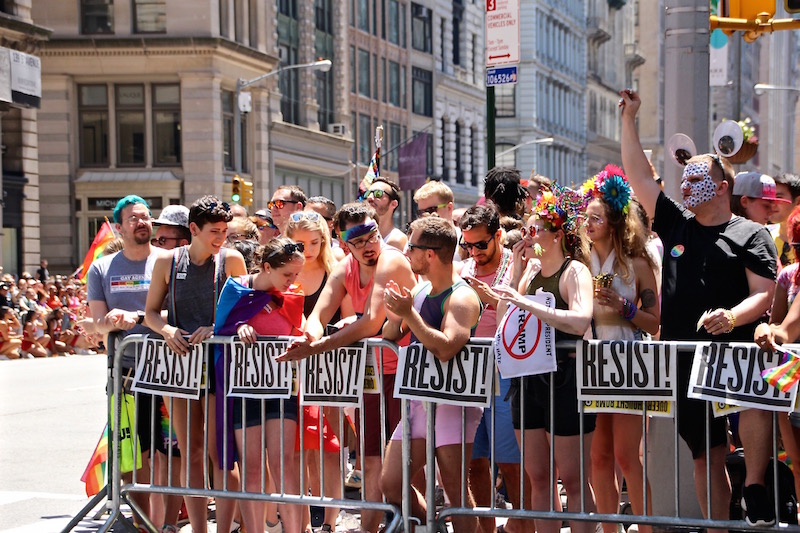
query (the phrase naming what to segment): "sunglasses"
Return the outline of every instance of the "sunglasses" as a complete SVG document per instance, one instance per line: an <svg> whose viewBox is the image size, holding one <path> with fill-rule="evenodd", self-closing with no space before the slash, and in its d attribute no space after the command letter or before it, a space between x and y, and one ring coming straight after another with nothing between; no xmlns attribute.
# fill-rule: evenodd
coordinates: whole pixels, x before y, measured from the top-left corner
<svg viewBox="0 0 800 533"><path fill-rule="evenodd" d="M168 241L180 241L182 238L160 236L162 237L150 239L150 245L162 247L165 246Z"/></svg>
<svg viewBox="0 0 800 533"><path fill-rule="evenodd" d="M417 245L409 242L407 245L409 251L413 251L414 249L429 250L439 250L442 248L440 247L434 247L421 245Z"/></svg>
<svg viewBox="0 0 800 533"><path fill-rule="evenodd" d="M214 209L218 206L221 206L225 211L229 211L230 207L228 203L226 202L221 202L219 203L215 202L211 202L205 209L206 211L210 211Z"/></svg>
<svg viewBox="0 0 800 533"><path fill-rule="evenodd" d="M522 234L523 238L527 236L534 237L540 232L546 230L543 228L538 228L535 226L528 227L522 227L520 230Z"/></svg>
<svg viewBox="0 0 800 533"><path fill-rule="evenodd" d="M440 209L447 207L447 206L449 202L445 202L447 203L444 203L433 206L423 209L418 209L418 213L421 215L426 214L432 214L436 212Z"/></svg>
<svg viewBox="0 0 800 533"><path fill-rule="evenodd" d="M368 245L375 242L379 239L379 235L376 229L375 231L369 233L363 240L357 241L348 240L347 243L356 249L362 249Z"/></svg>
<svg viewBox="0 0 800 533"><path fill-rule="evenodd" d="M278 200L270 201L266 204L269 209L276 209L274 208L280 209L284 208L287 203L295 204L300 203L299 201L289 200L282 200Z"/></svg>
<svg viewBox="0 0 800 533"><path fill-rule="evenodd" d="M800 251L800 242L792 242L788 244L796 251Z"/></svg>
<svg viewBox="0 0 800 533"><path fill-rule="evenodd" d="M317 222L320 218L319 214L315 212L304 212L295 212L290 215L290 219L294 222L299 222L304 219L309 220L313 222Z"/></svg>
<svg viewBox="0 0 800 533"><path fill-rule="evenodd" d="M297 243L290 243L283 245L283 247L270 253L267 259L281 254L288 255L292 255L296 251L301 253L304 252L304 245L301 241Z"/></svg>
<svg viewBox="0 0 800 533"><path fill-rule="evenodd" d="M494 237L487 240L474 243L468 243L462 240L459 242L459 246L464 249L468 251L474 248L480 250L486 250L488 247L490 242L494 241Z"/></svg>
<svg viewBox="0 0 800 533"><path fill-rule="evenodd" d="M267 231L265 230L270 229L277 230L278 229L276 225L275 224L270 222L267 222L263 225L258 227L259 232L260 231Z"/></svg>
<svg viewBox="0 0 800 533"><path fill-rule="evenodd" d="M370 197L370 195L374 196L377 199L379 199L386 195L393 199L396 199L390 193L385 191L381 189L377 189L373 190L370 190L365 193L364 198L366 199Z"/></svg>

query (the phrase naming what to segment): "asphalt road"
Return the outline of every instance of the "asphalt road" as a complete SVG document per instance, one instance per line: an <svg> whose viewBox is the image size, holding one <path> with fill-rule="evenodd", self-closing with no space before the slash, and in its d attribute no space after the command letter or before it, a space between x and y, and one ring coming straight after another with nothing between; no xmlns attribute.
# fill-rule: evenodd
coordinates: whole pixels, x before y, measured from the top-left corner
<svg viewBox="0 0 800 533"><path fill-rule="evenodd" d="M105 424L106 410L105 404L106 356L77 356L15 361L0 361L0 531L22 533L57 532L89 501L80 478Z"/></svg>

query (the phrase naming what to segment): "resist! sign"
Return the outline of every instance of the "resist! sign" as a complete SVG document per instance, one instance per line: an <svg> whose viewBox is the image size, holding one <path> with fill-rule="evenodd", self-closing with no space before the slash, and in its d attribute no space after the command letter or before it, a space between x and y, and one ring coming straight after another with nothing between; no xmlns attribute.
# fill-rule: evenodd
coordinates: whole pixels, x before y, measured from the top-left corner
<svg viewBox="0 0 800 533"><path fill-rule="evenodd" d="M358 406L363 394L366 354L366 342L355 345L348 346L311 356L301 361L300 369L301 383L301 405L340 406Z"/></svg>
<svg viewBox="0 0 800 533"><path fill-rule="evenodd" d="M282 398L286 399L290 397L292 390L292 373L291 364L287 362L279 362L274 359L286 350L288 342L281 340L261 340L255 343L249 344L233 340L226 349L230 350L230 364L228 374L228 396L235 397L264 399L271 398L277 399Z"/></svg>
<svg viewBox="0 0 800 533"><path fill-rule="evenodd" d="M205 344L199 344L193 345L188 353L180 355L172 351L162 339L146 339L143 344L142 351L137 364L136 373L131 389L136 392L151 394L160 394L166 396L189 399L199 399L202 382L202 366L205 354Z"/></svg>

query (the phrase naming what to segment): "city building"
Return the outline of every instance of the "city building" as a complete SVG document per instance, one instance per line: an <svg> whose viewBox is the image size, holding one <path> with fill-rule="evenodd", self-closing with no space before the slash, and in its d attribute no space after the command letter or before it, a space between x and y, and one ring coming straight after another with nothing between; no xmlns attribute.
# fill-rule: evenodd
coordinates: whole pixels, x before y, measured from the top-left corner
<svg viewBox="0 0 800 533"><path fill-rule="evenodd" d="M50 30L33 19L30 1L7 0L0 3L0 134L2 138L2 201L0 205L2 220L2 241L0 245L0 263L4 272L18 274L25 270L31 271L38 267L40 259L40 206L40 182L40 138L37 134L40 102L42 98L40 48L49 36Z"/></svg>

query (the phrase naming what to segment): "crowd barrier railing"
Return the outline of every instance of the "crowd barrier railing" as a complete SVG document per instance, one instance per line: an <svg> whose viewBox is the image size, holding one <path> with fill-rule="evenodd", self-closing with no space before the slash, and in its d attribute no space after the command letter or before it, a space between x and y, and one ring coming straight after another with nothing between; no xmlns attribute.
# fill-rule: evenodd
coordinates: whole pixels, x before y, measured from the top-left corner
<svg viewBox="0 0 800 533"><path fill-rule="evenodd" d="M379 339L365 340L360 352L347 351L347 348L298 364L294 371L300 390L292 392L301 396L301 404L307 401L329 406L338 412L338 427L335 431L341 442L336 463L326 462L322 452L317 467L320 481L325 479L326 468L338 465L337 487L333 490L321 481L317 488L318 496L308 496L305 453L300 455L300 494L286 492L284 481L287 473L284 462L284 401L280 401L281 439L280 486L270 492L266 483L266 468L262 459L259 492L229 487L226 477L218 488L207 485L210 476L208 461L204 461L202 488L188 488L170 482L163 486L153 482L155 473L152 464L148 476L151 481L142 480L134 467L129 480L123 483L120 429L125 388L121 357L129 346L135 348L137 367L150 363L150 376L167 369L173 374L146 381L146 385L160 382L163 385L149 390L150 393L184 393L192 387L197 388L204 364L207 373L215 368L211 346L217 346L230 356L266 363L292 340L288 337L260 338L250 353L233 337L217 337L205 341L185 358L181 368L178 359L158 342L145 336L130 335L117 344L110 341L109 366L110 415L109 517L99 531L109 531L114 522L125 519L121 512L122 503L128 503L138 513L140 509L130 496L139 493L266 501L280 504L314 505L325 508L359 509L387 513L386 531L411 530L414 523L421 532L422 517L412 517L410 399L435 400L426 405L427 426L424 494L427 530L448 531L448 521L458 516L637 524L661 528L714 528L745 531L753 529L742 520L712 520L682 512L678 489L682 477L693 475L680 469L677 414L674 403L667 410L672 421L672 485L676 488L671 496L674 512L658 514L647 510L641 515L587 512L587 504L592 495L581 488L579 510L570 512L555 508L552 497L549 510L531 510L530 495L525 493L525 461L536 460L525 456L525 432L520 432L520 509L496 508L496 489L492 482L489 507L445 507L437 512L435 499L436 447L434 446L437 397L462 398L465 403L476 404L480 391L475 395L451 392L446 386L434 394L422 390L405 391L401 401L402 417L403 502L399 506L384 501L367 501L364 488L369 480L365 471L360 500L346 499L344 480L348 458L344 455L345 406L363 407L363 394L371 392L351 389L355 384L381 395L381 420L385 420L384 390L381 383L380 369L387 355L401 356L400 349L393 343ZM777 389L762 386L754 373L778 366L782 357L771 355L754 344L632 341L632 342L559 343L558 348L575 348L577 360L578 388L595 394L595 397L613 398L613 389L624 404L620 409L630 413L630 401L641 401L639 416L642 418L642 476L658 491L661 483L649 474L648 463L665 459L649 457L648 421L653 415L664 415L651 409L652 402L673 402L678 391L677 358L693 357L700 362L692 376L695 392L701 398L717 398L717 411L724 415L743 406L772 410L771 455L778 458L778 413L784 414L793 408L796 392L778 393ZM470 364L459 367L454 363L437 366L442 379L460 379L447 371L462 372L461 381L470 376L488 384L487 402L494 414L497 400L497 368L492 339L473 338L465 349L476 357ZM468 479L465 410L461 408L461 480ZM198 400L205 408L203 427L207 428L211 408L210 379L204 379ZM224 390L233 391L243 374L226 367L221 374ZM156 414L144 422L134 416L130 428L134 463L139 423L149 423L153 428ZM585 455L583 418L580 429L580 479L588 479L589 467L582 459ZM495 472L495 416L489 417L491 471ZM359 417L358 449L365 449L365 433L378 430L366 425L365 417ZM216 437L202 430L202 453L206 459L216 446L209 441ZM800 526L776 522L776 526L758 529L800 532ZM356 369L351 360L356 354L378 354ZM406 356L399 358L398 379L414 364ZM550 472L556 471L554 439L550 439L548 457ZM733 390L732 379L750 383L747 395ZM173 479L171 459L174 454L172 440L167 445L168 481ZM285 377L276 370L263 371L261 377L270 376L286 385ZM389 439L391 429L380 423L382 449ZM300 409L300 449L305 449L303 410ZM772 490L776 516L780 516L778 484ZM706 413L706 455L709 456L709 423L712 415ZM133 395L136 403L147 388L134 386ZM557 478L550 476L549 494L557 493ZM550 402L550 434L555 422L554 402ZM578 402L581 414L588 409L586 398ZM319 450L324 450L323 431L318 431ZM642 502L649 499L647 482L643 486ZM466 501L467 484L463 482L460 501ZM707 486L711 486L711 469L704 471ZM773 462L773 479L778 479L778 461ZM156 528L145 516L143 525L152 531ZM180 452L187 453L186 464L190 463L193 447ZM190 416L186 427L187 441L192 433ZM228 409L222 414L223 426L228 427ZM261 426L261 449L265 444L265 432ZM228 439L223 439L223 456L226 456ZM709 492L705 505L711 509L712 498ZM150 442L150 449L155 450L155 431ZM325 387L334 387L325 400ZM554 397L554 386L551 378L550 398ZM264 420L264 401L261 401L261 419ZM247 472L242 473L242 486L246 484ZM248 445L246 436L242 443L243 453ZM525 381L519 393L525 397ZM170 418L169 434L175 429ZM523 401L520 417L525 418ZM326 491L340 494L332 498ZM629 373L639 372L638 380ZM654 383L654 373L661 382Z"/></svg>

